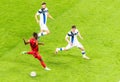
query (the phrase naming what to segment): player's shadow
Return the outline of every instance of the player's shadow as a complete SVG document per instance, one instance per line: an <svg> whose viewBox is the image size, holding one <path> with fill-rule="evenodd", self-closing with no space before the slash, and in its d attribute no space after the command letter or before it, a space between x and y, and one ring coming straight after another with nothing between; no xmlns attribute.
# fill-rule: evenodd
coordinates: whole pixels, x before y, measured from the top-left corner
<svg viewBox="0 0 120 82"><path fill-rule="evenodd" d="M28 65L26 66L32 67L30 66L37 68L35 67L41 66L39 61L37 61L39 63L36 63L36 61L33 61L32 63L27 61L21 61L21 64L25 66Z"/></svg>

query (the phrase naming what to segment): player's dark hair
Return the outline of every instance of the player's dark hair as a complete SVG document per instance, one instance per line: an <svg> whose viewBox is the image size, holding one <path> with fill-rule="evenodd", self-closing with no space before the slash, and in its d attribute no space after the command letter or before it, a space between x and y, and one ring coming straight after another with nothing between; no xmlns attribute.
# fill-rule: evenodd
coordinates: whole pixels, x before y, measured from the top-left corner
<svg viewBox="0 0 120 82"><path fill-rule="evenodd" d="M36 36L38 37L38 34L35 32L33 32L33 37L37 37Z"/></svg>
<svg viewBox="0 0 120 82"><path fill-rule="evenodd" d="M72 29L77 27L74 25L73 24Z"/></svg>
<svg viewBox="0 0 120 82"><path fill-rule="evenodd" d="M42 5L46 5L46 2L43 2Z"/></svg>

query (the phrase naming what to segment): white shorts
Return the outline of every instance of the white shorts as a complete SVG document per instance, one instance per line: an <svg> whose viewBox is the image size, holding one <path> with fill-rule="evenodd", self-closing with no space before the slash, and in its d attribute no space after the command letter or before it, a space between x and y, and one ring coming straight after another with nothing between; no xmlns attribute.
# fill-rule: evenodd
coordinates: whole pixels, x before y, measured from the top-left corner
<svg viewBox="0 0 120 82"><path fill-rule="evenodd" d="M41 30L49 30L46 24L41 24L40 22L40 26Z"/></svg>
<svg viewBox="0 0 120 82"><path fill-rule="evenodd" d="M73 47L84 48L82 44L80 42L77 42L73 43L73 45L69 44L66 46L66 48L67 50L73 48Z"/></svg>

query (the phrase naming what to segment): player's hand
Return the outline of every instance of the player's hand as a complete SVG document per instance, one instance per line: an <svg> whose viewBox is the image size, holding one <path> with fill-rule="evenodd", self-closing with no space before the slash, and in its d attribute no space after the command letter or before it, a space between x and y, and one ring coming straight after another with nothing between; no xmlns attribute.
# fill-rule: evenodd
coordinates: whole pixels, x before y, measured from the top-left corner
<svg viewBox="0 0 120 82"><path fill-rule="evenodd" d="M25 39L23 38L24 43L25 41Z"/></svg>
<svg viewBox="0 0 120 82"><path fill-rule="evenodd" d="M26 42L24 38L23 39L25 46L26 44Z"/></svg>

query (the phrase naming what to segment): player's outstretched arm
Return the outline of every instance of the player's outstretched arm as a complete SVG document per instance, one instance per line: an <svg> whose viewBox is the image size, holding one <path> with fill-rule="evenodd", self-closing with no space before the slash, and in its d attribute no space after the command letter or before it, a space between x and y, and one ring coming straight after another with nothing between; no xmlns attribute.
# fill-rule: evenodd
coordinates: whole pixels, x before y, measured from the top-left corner
<svg viewBox="0 0 120 82"><path fill-rule="evenodd" d="M49 18L54 20L54 19L49 13L47 14Z"/></svg>
<svg viewBox="0 0 120 82"><path fill-rule="evenodd" d="M44 43L40 42L39 41L38 45L44 45Z"/></svg>
<svg viewBox="0 0 120 82"><path fill-rule="evenodd" d="M65 38L65 39L68 43L69 44L72 46L74 44L69 41L69 36L67 34Z"/></svg>
<svg viewBox="0 0 120 82"><path fill-rule="evenodd" d="M24 38L23 40L25 45L29 44L29 41L26 41Z"/></svg>
<svg viewBox="0 0 120 82"><path fill-rule="evenodd" d="M78 32L78 36L83 40L83 38L80 33L81 32Z"/></svg>
<svg viewBox="0 0 120 82"><path fill-rule="evenodd" d="M65 39L68 43L69 44L70 43L69 38L69 37L70 36L66 35Z"/></svg>
<svg viewBox="0 0 120 82"><path fill-rule="evenodd" d="M39 21L37 13L35 15L35 19L38 24L39 22Z"/></svg>

